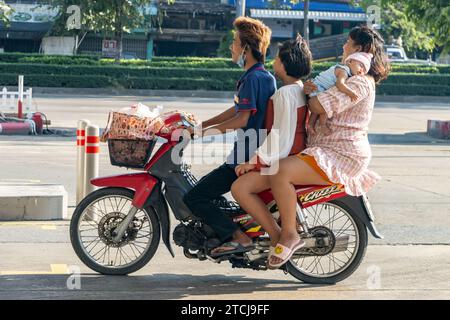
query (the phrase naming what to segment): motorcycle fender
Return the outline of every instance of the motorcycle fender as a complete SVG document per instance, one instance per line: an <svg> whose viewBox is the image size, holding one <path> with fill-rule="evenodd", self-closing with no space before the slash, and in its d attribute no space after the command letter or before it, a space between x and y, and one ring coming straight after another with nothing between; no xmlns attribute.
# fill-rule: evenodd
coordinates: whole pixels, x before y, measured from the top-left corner
<svg viewBox="0 0 450 320"><path fill-rule="evenodd" d="M383 235L380 234L375 225L372 212L367 200L364 199L363 196L355 197L348 195L339 199L340 202L341 200L344 204L353 209L358 216L368 229L373 236L378 239L384 239Z"/></svg>
<svg viewBox="0 0 450 320"><path fill-rule="evenodd" d="M171 246L170 239L170 221L169 210L165 199L161 191L161 184L159 183L145 203L145 207L149 206L153 208L160 222L163 241L171 255L175 258L175 255Z"/></svg>
<svg viewBox="0 0 450 320"><path fill-rule="evenodd" d="M156 178L147 173L135 173L133 174L129 174L95 178L90 181L92 185L100 187L119 187L131 189L135 191L135 195L133 200L132 205L139 209L143 209L146 201L149 197L158 181Z"/></svg>

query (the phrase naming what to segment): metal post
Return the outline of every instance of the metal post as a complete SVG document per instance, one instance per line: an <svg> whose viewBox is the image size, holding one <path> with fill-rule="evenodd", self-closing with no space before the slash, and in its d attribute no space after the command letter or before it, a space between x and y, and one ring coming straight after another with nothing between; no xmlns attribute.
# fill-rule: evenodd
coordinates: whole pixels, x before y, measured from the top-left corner
<svg viewBox="0 0 450 320"><path fill-rule="evenodd" d="M86 128L86 140L85 163L85 184L84 195L86 196L97 189L93 186L90 182L91 179L98 177L99 169L100 136L99 133L100 131L98 126L88 125Z"/></svg>
<svg viewBox="0 0 450 320"><path fill-rule="evenodd" d="M19 75L18 84L18 118L21 119L23 118L23 93L24 77L23 75Z"/></svg>
<svg viewBox="0 0 450 320"><path fill-rule="evenodd" d="M154 42L153 41L152 35L150 35L147 41L147 52L146 59L149 61L151 61L153 57Z"/></svg>
<svg viewBox="0 0 450 320"><path fill-rule="evenodd" d="M2 108L6 108L7 106L7 89L5 86L2 91Z"/></svg>
<svg viewBox="0 0 450 320"><path fill-rule="evenodd" d="M236 18L243 16L245 16L246 4L246 0L236 0Z"/></svg>
<svg viewBox="0 0 450 320"><path fill-rule="evenodd" d="M10 100L10 104L9 108L12 114L13 113L15 112L15 108L14 105L15 107L16 94L17 93L13 92L9 94Z"/></svg>
<svg viewBox="0 0 450 320"><path fill-rule="evenodd" d="M309 45L309 38L310 33L309 28L309 8L310 2L309 0L305 0L304 3L304 38L308 44Z"/></svg>
<svg viewBox="0 0 450 320"><path fill-rule="evenodd" d="M77 126L77 169L76 173L77 177L76 202L77 206L84 197L84 189L85 183L84 179L85 171L85 145L86 127L90 124L90 120L79 120Z"/></svg>
<svg viewBox="0 0 450 320"><path fill-rule="evenodd" d="M32 88L29 88L27 91L27 103L26 108L28 112L31 112L32 108Z"/></svg>

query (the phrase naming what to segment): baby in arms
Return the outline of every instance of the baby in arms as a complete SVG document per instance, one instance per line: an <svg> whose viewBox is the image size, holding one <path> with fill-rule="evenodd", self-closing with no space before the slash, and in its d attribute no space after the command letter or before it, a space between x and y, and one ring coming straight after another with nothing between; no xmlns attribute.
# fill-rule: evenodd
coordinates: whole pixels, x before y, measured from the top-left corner
<svg viewBox="0 0 450 320"><path fill-rule="evenodd" d="M345 65L338 64L322 72L316 77L314 78L313 83L317 86L317 90L308 96L315 96L319 93L325 91L334 86L336 86L339 91L349 96L352 101L356 101L358 98L356 94L345 84L346 78L356 75L366 75L370 69L373 56L372 54L363 52L357 52L348 56L345 61ZM319 116L319 122L328 134L331 130L326 126L327 118L326 114L319 115L311 113L308 130L314 132L314 126Z"/></svg>

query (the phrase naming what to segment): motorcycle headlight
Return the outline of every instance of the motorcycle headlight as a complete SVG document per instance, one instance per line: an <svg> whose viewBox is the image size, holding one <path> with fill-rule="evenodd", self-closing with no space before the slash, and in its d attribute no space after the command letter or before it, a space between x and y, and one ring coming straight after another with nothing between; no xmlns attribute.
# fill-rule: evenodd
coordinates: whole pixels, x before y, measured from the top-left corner
<svg viewBox="0 0 450 320"><path fill-rule="evenodd" d="M186 114L182 114L181 118L184 125L188 127L195 127L197 124L197 122L193 115Z"/></svg>

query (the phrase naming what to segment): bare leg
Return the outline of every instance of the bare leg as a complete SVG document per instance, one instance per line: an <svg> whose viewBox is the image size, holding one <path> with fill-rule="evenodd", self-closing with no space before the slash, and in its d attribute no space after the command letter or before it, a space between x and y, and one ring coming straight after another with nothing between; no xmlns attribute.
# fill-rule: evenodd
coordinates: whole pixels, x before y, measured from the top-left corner
<svg viewBox="0 0 450 320"><path fill-rule="evenodd" d="M256 220L270 236L273 246L275 246L278 241L280 233L280 228L267 209L264 203L257 194L265 190L269 189L269 183L268 176L264 176L257 172L250 172L238 178L233 184L231 188L232 195L242 208ZM251 244L252 240L244 233L240 230L237 230L233 235L233 242L237 242L245 246ZM218 253L231 250L234 248L226 246L221 246L212 250L212 253Z"/></svg>
<svg viewBox="0 0 450 320"><path fill-rule="evenodd" d="M319 117L319 122L321 126L321 129L325 131L322 131L327 135L331 134L331 130L329 126L328 125L328 118L326 114L321 114Z"/></svg>
<svg viewBox="0 0 450 320"><path fill-rule="evenodd" d="M322 178L319 174L306 163L296 156L291 156L280 161L279 172L275 175L269 176L270 186L274 197L278 206L282 223L282 228L279 243L291 249L300 239L297 231L296 210L297 198L294 185L328 185L329 183ZM272 256L270 263L275 264L282 262L277 258Z"/></svg>
<svg viewBox="0 0 450 320"><path fill-rule="evenodd" d="M259 172L251 172L242 176L233 183L231 190L233 196L243 209L253 217L269 235L273 246L277 244L280 234L280 228L262 200L257 194L263 191L269 189L269 176L260 174Z"/></svg>

